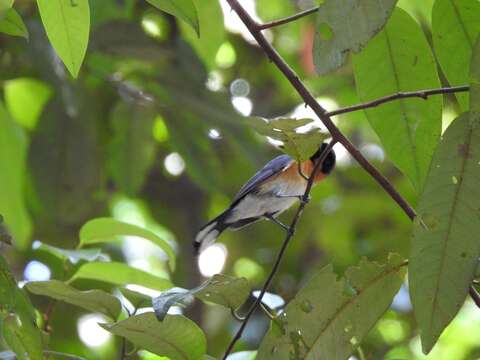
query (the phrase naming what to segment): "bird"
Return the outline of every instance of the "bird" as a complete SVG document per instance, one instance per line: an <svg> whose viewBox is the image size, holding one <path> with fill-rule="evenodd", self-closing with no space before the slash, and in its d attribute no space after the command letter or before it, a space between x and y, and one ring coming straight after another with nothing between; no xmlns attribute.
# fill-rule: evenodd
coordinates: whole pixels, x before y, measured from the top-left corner
<svg viewBox="0 0 480 360"><path fill-rule="evenodd" d="M237 230L263 219L267 219L288 230L288 227L275 218L292 206L297 200L304 201L303 197L307 184L307 179L311 174L316 164L322 157L323 152L327 149L327 144L323 143L315 153L308 159L300 163L285 154L276 157L269 162L244 184L234 198L231 204L226 210L202 227L198 232L194 240L194 249L196 256L216 241L220 234L227 229ZM330 148L314 178L313 184L318 183L331 173L335 166L336 158L334 150Z"/></svg>

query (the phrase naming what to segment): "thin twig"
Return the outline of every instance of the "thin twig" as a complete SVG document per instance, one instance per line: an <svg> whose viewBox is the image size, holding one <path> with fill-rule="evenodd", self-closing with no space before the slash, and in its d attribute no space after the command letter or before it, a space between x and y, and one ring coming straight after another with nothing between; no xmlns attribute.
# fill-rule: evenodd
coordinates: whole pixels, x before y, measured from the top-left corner
<svg viewBox="0 0 480 360"><path fill-rule="evenodd" d="M463 85L465 86L448 87L408 92L400 92L387 96L368 102L339 109L331 111L325 114L330 117L342 114L370 108L375 107L388 102L405 98L413 98L417 97L426 100L432 95L453 93L460 92L467 92L471 88L467 85Z"/></svg>
<svg viewBox="0 0 480 360"><path fill-rule="evenodd" d="M469 293L472 299L479 308L480 308L480 295L476 289L472 284L469 289Z"/></svg>
<svg viewBox="0 0 480 360"><path fill-rule="evenodd" d="M320 7L316 7L316 8L309 9L296 14L285 18L272 21L267 23L257 25L259 29L262 30L270 28L288 23L317 12L319 8Z"/></svg>
<svg viewBox="0 0 480 360"><path fill-rule="evenodd" d="M58 300L52 299L48 302L47 308L44 314L44 321L43 330L46 332L50 332L49 325L51 318L53 310Z"/></svg>
<svg viewBox="0 0 480 360"><path fill-rule="evenodd" d="M260 292L260 293L246 315L245 315L241 324L235 335L230 342L223 358L225 360L232 350L236 343L241 337L244 330L250 318L261 302L273 279L273 278L277 271L286 249L289 242L294 235L297 224L308 201L301 201L291 223L271 271ZM303 197L304 200L309 198L315 176L319 170L321 164L333 147L336 142L334 137L327 146L316 163L308 180L306 188Z"/></svg>

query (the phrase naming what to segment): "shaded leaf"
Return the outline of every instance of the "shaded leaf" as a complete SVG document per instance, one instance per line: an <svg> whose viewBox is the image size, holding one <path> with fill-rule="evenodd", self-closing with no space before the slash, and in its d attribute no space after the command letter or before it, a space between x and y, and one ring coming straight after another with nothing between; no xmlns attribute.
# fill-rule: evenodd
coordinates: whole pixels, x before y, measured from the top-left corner
<svg viewBox="0 0 480 360"><path fill-rule="evenodd" d="M192 0L145 0L149 3L157 8L170 14L184 21L190 25L194 29L198 36L200 36L200 30L198 17L196 8Z"/></svg>
<svg viewBox="0 0 480 360"><path fill-rule="evenodd" d="M169 243L161 238L153 232L147 229L131 224L119 221L112 218L98 218L89 221L80 229L80 246L96 243L114 241L117 236L137 236L143 238L152 242L158 246L167 254L172 272L175 268L175 255Z"/></svg>
<svg viewBox="0 0 480 360"><path fill-rule="evenodd" d="M167 356L172 359L199 360L206 351L206 341L205 336L200 328L192 321L185 317L178 315L167 315L163 322L159 322L153 313L144 313L113 324L101 324L102 327L116 335L124 337L138 346L158 355Z"/></svg>
<svg viewBox="0 0 480 360"><path fill-rule="evenodd" d="M309 159L318 149L326 138L330 136L316 128L307 132L297 132L298 128L312 123L314 119L299 119L279 118L270 120L252 117L248 119L249 124L260 134L283 142L283 145L279 147L287 154L298 160L303 161Z"/></svg>
<svg viewBox="0 0 480 360"><path fill-rule="evenodd" d="M347 269L344 279L338 279L331 266L326 267L316 273L306 285L287 306L282 314L272 322L270 329L260 346L257 359L314 359L345 360L353 352L377 321L388 308L394 296L398 291L405 275L404 262L398 255L391 255L386 264L382 265L362 260L358 266ZM351 294L347 294L345 289L351 289Z"/></svg>
<svg viewBox="0 0 480 360"><path fill-rule="evenodd" d="M446 326L450 323L463 304L476 269L480 248L477 236L480 232L480 224L478 212L480 208L480 191L478 185L480 178L480 116L473 117L466 113L454 121L444 133L434 155L423 193L420 198L417 212L419 217L414 226L409 271L410 292L417 321L421 329L422 346L425 353L429 352Z"/></svg>
<svg viewBox="0 0 480 360"><path fill-rule="evenodd" d="M85 358L74 355L55 351L44 350L43 353L46 356L55 357L55 359L59 359L76 360L85 360ZM10 351L4 351L0 352L0 359L3 360L17 360L15 353L14 353Z"/></svg>
<svg viewBox="0 0 480 360"><path fill-rule="evenodd" d="M470 66L470 83L471 87L470 94L470 111L476 116L480 116L480 34L477 38L476 43L474 47L472 58Z"/></svg>
<svg viewBox="0 0 480 360"><path fill-rule="evenodd" d="M45 251L63 260L67 260L74 264L75 264L82 260L90 262L95 260L104 261L109 261L110 257L106 254L101 252L103 251L97 248L81 249L72 250L70 249L65 249L45 244L37 240L33 242L32 248L35 250Z"/></svg>
<svg viewBox="0 0 480 360"><path fill-rule="evenodd" d="M404 11L397 8L386 26L368 45L363 51L353 57L354 68L357 91L361 100L365 102L397 92L440 87L434 59L426 39L418 24ZM366 110L367 118L379 137L388 155L399 169L409 178L417 191L421 191L433 153L441 132L442 97L430 97L427 102L422 99L405 99L385 104L379 107Z"/></svg>
<svg viewBox="0 0 480 360"><path fill-rule="evenodd" d="M319 3L321 4L317 13L316 28L313 52L313 56L316 70L320 74L324 74L336 69L344 64L349 51L359 52L375 34L381 30L391 15L397 0L386 0L382 1L372 0L325 0Z"/></svg>
<svg viewBox="0 0 480 360"><path fill-rule="evenodd" d="M473 46L477 37L480 32L480 2L473 0L436 0L433 7L432 14L432 33L435 52L441 67L448 81L452 86L468 84L469 67ZM455 95L459 102L463 111L468 110L468 95L464 93L456 93ZM452 49L456 50L452 54Z"/></svg>
<svg viewBox="0 0 480 360"><path fill-rule="evenodd" d="M90 23L90 12L88 0L37 0L38 5L41 18L48 37L52 45L73 77L77 77L82 63L86 53L89 37Z"/></svg>
<svg viewBox="0 0 480 360"><path fill-rule="evenodd" d="M250 289L247 278L237 278L221 274L217 274L196 288L189 290L181 288L173 288L153 299L153 306L156 315L159 320L163 320L171 306L175 305L186 306L190 305L193 301L194 296L205 302L214 303L235 310L243 304L249 295Z"/></svg>
<svg viewBox="0 0 480 360"><path fill-rule="evenodd" d="M105 263L101 262L90 262L82 265L68 282L71 282L77 279L87 279L96 280L118 285L134 284L157 290L165 290L171 288L172 286L171 282L167 279L161 278L141 270L129 266L123 263L109 262Z"/></svg>
<svg viewBox="0 0 480 360"><path fill-rule="evenodd" d="M121 288L119 289L122 294L132 305L135 309L137 309L143 307L150 306L151 304L152 298L149 296L139 292L131 290L127 288Z"/></svg>
<svg viewBox="0 0 480 360"><path fill-rule="evenodd" d="M34 309L29 299L23 290L18 288L15 280L4 258L0 254L0 333L9 347L16 353L20 360L37 360L42 358L42 344L41 331L35 324L36 317Z"/></svg>
<svg viewBox="0 0 480 360"><path fill-rule="evenodd" d="M12 239L10 234L4 223L4 219L2 215L0 213L0 242L5 242L3 243L11 244L11 241Z"/></svg>
<svg viewBox="0 0 480 360"><path fill-rule="evenodd" d="M31 230L31 222L25 206L25 202L23 193L24 177L26 172L25 168L26 156L26 140L23 132L10 118L0 101L0 205L0 214L2 214L7 228L13 236L14 244L21 249L26 249L29 245Z"/></svg>
<svg viewBox="0 0 480 360"><path fill-rule="evenodd" d="M8 10L2 19L0 19L0 32L10 35L15 36L23 37L28 40L29 36L28 31L22 19L14 8Z"/></svg>
<svg viewBox="0 0 480 360"><path fill-rule="evenodd" d="M117 298L101 290L96 290L80 291L63 282L56 280L52 280L48 281L29 282L24 286L33 294L47 296L54 299L66 302L73 305L78 306L92 312L96 312L104 314L111 318L112 320L116 320L121 311L121 303Z"/></svg>
<svg viewBox="0 0 480 360"><path fill-rule="evenodd" d="M129 196L135 196L144 184L146 176L155 159L156 142L153 136L152 129L156 113L154 108L150 106L143 106L133 103L119 102L114 108L111 114L111 122L113 130L113 135L108 146L109 154L109 170L114 181L120 191L124 192Z"/></svg>
<svg viewBox="0 0 480 360"><path fill-rule="evenodd" d="M5 17L7 13L13 5L14 1L15 0L0 0L0 21Z"/></svg>

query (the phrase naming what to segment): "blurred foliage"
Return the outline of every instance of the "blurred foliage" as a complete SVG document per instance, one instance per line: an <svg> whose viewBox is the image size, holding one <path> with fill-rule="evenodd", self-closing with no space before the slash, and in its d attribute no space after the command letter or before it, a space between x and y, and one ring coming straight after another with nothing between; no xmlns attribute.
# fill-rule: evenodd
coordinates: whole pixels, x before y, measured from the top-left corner
<svg viewBox="0 0 480 360"><path fill-rule="evenodd" d="M41 351L67 353L86 359L120 359L123 351L130 359L201 358L206 353L220 358L238 325L230 310L242 315L254 301L253 293L238 310L250 289L259 289L271 268L284 233L269 222L261 222L237 232L226 232L212 256L193 257L192 241L199 227L222 211L243 183L260 167L279 153L278 143L254 132L252 118L316 119L291 86L252 40L224 0L37 0L0 0L0 313L0 359L12 357L10 350L37 360ZM347 319L362 325L343 353L369 359L476 359L480 357L480 312L459 291L438 332L455 316L429 355L423 355L419 330L401 270L382 278L374 293L360 292L369 280L410 254L411 222L358 164L337 144L337 167L330 177L315 188L278 273L264 302L274 313L284 298L287 317L310 308L304 300L332 305L331 313L316 314L319 319L336 315L343 342L351 330L336 307L344 301ZM316 76L312 50L320 19L314 14L264 33L328 111L395 92L468 83L470 58L473 52L472 81L479 84L480 46L473 43L480 30L480 13L477 0L399 0L394 15L383 30L384 18L347 49L365 51L344 58L346 65L325 75ZM421 196L436 196L442 189L422 192L423 184L435 183L435 172L427 169L441 133L460 112L468 109L468 95L453 95L437 98L403 100L365 113L360 111L334 117L336 124L412 205L437 207ZM255 312L232 359L254 359L258 348L265 333L278 332L274 342L285 338L295 354L302 354L303 336L282 333L281 316L271 323L261 310ZM260 22L272 21L318 5L312 0L254 0L241 2ZM304 158L320 140L315 130L292 140L290 152ZM151 297L194 294L193 303L168 296L164 322L158 322L151 307ZM312 326L311 319L295 315L289 326ZM478 226L478 207L474 214L454 220L457 225L468 218ZM472 265L478 251L467 233ZM461 194L467 207L478 199ZM479 185L474 170L466 183ZM322 126L317 120L306 120L307 127ZM415 283L420 294L428 278ZM425 258L418 256L417 265L422 272ZM396 260L385 263L390 253L397 253ZM209 280L205 279L219 272L229 274ZM397 54L384 46L390 39ZM470 96L480 98L478 84ZM350 307L358 300L362 313ZM460 272L460 258L451 265ZM292 211L280 217L287 223ZM290 141L284 133L275 139ZM394 75L406 82L392 82ZM65 5L65 18L58 17ZM480 112L475 101L471 109Z"/></svg>

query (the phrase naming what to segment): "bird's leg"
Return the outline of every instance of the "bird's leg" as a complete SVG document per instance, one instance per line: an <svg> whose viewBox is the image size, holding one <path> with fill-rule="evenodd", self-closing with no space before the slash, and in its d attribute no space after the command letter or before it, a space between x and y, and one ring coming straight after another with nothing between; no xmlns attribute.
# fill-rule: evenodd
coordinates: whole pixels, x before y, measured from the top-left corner
<svg viewBox="0 0 480 360"><path fill-rule="evenodd" d="M265 214L264 217L269 220L275 223L281 227L283 229L288 232L289 230L290 232L290 227L284 224L280 221L270 214Z"/></svg>
<svg viewBox="0 0 480 360"><path fill-rule="evenodd" d="M303 195L279 195L279 194L275 196L279 198L298 198L301 203L307 204L310 200L311 199L310 195L307 197L306 197Z"/></svg>

